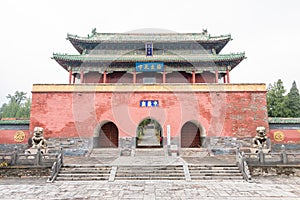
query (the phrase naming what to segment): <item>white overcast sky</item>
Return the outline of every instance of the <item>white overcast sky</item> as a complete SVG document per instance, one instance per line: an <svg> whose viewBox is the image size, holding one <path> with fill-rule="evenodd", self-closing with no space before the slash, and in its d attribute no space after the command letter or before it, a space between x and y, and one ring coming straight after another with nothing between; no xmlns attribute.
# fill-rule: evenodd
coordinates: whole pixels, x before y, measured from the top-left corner
<svg viewBox="0 0 300 200"><path fill-rule="evenodd" d="M68 83L68 73L51 58L53 52L73 54L77 53L71 44L65 39L68 33L76 34L80 36L87 36L94 27L99 32L125 32L137 29L150 28L168 29L177 32L200 32L207 28L211 35L231 34L233 39L220 53L241 52L245 51L247 58L231 72L231 83L273 83L281 78L285 84L285 88L289 90L293 81L296 80L298 88L300 88L300 66L299 62L300 56L300 0L187 0L183 1L151 0L147 1L137 0L109 0L105 1L95 0L72 0L68 1L58 0L7 0L1 2L0 12L1 34L0 40L1 76L0 105L8 100L4 97L8 94L12 94L17 90L30 93L33 83Z"/></svg>

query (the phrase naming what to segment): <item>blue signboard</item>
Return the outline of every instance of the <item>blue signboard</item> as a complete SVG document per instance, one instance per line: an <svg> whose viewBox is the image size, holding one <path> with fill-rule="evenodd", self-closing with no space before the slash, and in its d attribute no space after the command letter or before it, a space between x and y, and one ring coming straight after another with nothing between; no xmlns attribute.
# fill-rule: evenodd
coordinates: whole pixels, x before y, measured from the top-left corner
<svg viewBox="0 0 300 200"><path fill-rule="evenodd" d="M157 100L141 100L140 103L140 107L158 107L159 105L159 101Z"/></svg>
<svg viewBox="0 0 300 200"><path fill-rule="evenodd" d="M145 46L146 52L146 56L153 56L153 43L146 43Z"/></svg>
<svg viewBox="0 0 300 200"><path fill-rule="evenodd" d="M136 72L163 72L164 70L164 63L162 62L137 62L136 65Z"/></svg>

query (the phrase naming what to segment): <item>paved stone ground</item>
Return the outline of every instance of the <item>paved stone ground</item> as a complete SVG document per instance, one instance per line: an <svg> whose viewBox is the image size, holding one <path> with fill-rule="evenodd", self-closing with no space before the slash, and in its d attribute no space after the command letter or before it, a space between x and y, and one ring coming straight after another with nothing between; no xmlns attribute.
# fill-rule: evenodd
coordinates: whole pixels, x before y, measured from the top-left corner
<svg viewBox="0 0 300 200"><path fill-rule="evenodd" d="M294 177L256 177L253 184L242 181L238 182L224 181L203 181L199 182L173 181L121 181L109 182L105 181L89 182L66 182L46 183L46 178L0 179L0 199L109 199L107 200L120 199L126 200L133 199L168 199L172 200L179 199L210 199L214 200L233 199L273 200L274 199L293 200L300 199L300 178Z"/></svg>
<svg viewBox="0 0 300 200"><path fill-rule="evenodd" d="M155 131L157 130L153 129L145 129L144 132L144 134L139 144L139 146L160 146L160 144L159 139L158 141Z"/></svg>

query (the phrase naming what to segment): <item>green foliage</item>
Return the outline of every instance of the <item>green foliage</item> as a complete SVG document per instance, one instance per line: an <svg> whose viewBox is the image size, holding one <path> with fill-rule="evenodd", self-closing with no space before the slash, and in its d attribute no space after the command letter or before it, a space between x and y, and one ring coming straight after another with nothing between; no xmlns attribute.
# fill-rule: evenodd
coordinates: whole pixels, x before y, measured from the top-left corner
<svg viewBox="0 0 300 200"><path fill-rule="evenodd" d="M30 116L31 99L26 97L26 93L24 92L22 92L16 91L14 95L9 94L9 95L5 97L9 100L9 103L4 103L0 109L0 117L3 118L29 118Z"/></svg>
<svg viewBox="0 0 300 200"><path fill-rule="evenodd" d="M290 117L299 118L300 116L300 96L299 91L296 85L296 84L295 80L292 85L292 87L289 92L287 96L287 105L290 111Z"/></svg>
<svg viewBox="0 0 300 200"><path fill-rule="evenodd" d="M269 117L300 117L299 113L300 111L300 98L298 89L297 88L295 80L290 91L287 95L285 95L286 91L283 85L283 83L280 78L279 80L272 85L273 84L270 84L267 90L267 101L268 113Z"/></svg>

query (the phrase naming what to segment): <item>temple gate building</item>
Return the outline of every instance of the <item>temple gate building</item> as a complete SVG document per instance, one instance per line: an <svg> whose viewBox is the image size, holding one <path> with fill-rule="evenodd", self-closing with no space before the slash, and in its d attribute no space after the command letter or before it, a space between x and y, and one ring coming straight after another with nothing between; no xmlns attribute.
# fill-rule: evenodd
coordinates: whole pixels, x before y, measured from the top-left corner
<svg viewBox="0 0 300 200"><path fill-rule="evenodd" d="M266 84L230 84L230 74L245 57L245 53L236 53L224 54L220 53L227 43L232 40L230 35L212 36L205 30L201 33L98 33L94 30L91 35L84 37L68 34L67 38L79 53L77 55L61 54L53 53L53 59L67 72L69 84L33 84L30 126L30 132L37 126L44 128L44 137L56 140L67 140L78 148L86 149L91 148L121 148L126 144L134 148L143 147L143 135L152 133L152 147L163 147L174 144L181 148L212 148L219 141L227 140L234 141L242 141L246 138L253 138L257 126L264 126L268 129L268 121L266 101Z"/></svg>

